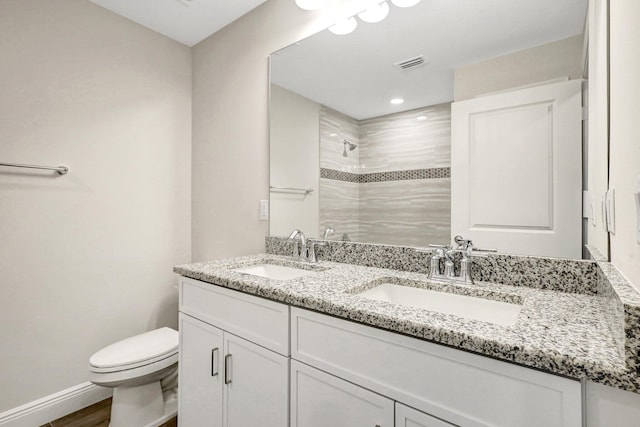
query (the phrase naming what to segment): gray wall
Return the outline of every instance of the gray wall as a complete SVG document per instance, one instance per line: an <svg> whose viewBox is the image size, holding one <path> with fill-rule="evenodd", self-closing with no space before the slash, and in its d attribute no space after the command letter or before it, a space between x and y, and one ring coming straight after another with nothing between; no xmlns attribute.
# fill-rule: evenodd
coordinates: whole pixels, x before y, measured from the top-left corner
<svg viewBox="0 0 640 427"><path fill-rule="evenodd" d="M53 173L19 171L6 168L0 169L0 325L0 362L0 412L85 382L89 356L114 341L160 326L177 326L177 281L171 270L173 265L190 260L190 170L191 110L191 60L190 49L88 2L76 0L4 0L0 2L0 100L0 161L49 165L67 164L71 172L57 179Z"/></svg>
<svg viewBox="0 0 640 427"><path fill-rule="evenodd" d="M268 223L259 219L259 200L269 198L268 58L271 53L329 26L335 16L335 11L346 6L341 0L331 0L323 11L307 12L300 9L291 0L270 0L197 45L193 47L193 90L192 237L193 260L207 260L264 251L264 237L268 232Z"/></svg>
<svg viewBox="0 0 640 427"><path fill-rule="evenodd" d="M454 75L454 100L459 101L473 98L478 95L505 90L551 80L562 77L569 77L570 79L581 78L583 70L583 49L584 39L582 35L572 37L542 45L457 68Z"/></svg>

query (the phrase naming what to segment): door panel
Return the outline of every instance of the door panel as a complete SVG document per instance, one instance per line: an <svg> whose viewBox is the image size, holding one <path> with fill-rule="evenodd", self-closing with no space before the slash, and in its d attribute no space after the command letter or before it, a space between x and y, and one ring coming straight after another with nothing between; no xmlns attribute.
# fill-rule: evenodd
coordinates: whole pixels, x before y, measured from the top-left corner
<svg viewBox="0 0 640 427"><path fill-rule="evenodd" d="M225 351L223 380L227 383L224 389L224 427L264 426L275 427L288 427L288 386L289 359L276 353L231 334L225 332Z"/></svg>
<svg viewBox="0 0 640 427"><path fill-rule="evenodd" d="M582 258L582 181L581 80L572 80L459 102L452 104L452 235L459 234L473 240L478 246L495 248L502 252L529 255Z"/></svg>
<svg viewBox="0 0 640 427"><path fill-rule="evenodd" d="M180 343L179 376L179 425L187 427L222 427L222 403L223 388L221 362L223 351L223 332L219 329L181 313L179 317Z"/></svg>

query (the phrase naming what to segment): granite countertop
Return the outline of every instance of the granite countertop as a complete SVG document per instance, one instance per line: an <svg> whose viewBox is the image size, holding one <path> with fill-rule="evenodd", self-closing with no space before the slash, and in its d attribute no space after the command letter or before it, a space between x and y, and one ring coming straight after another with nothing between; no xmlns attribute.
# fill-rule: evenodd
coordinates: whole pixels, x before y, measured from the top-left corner
<svg viewBox="0 0 640 427"><path fill-rule="evenodd" d="M638 375L628 370L610 327L602 303L597 296L483 282L474 285L429 283L425 274L323 261L315 263L301 262L287 256L261 254L215 261L176 266L173 271L184 276L299 307L308 309L391 331L576 379L588 379L636 392L640 389ZM383 282L393 282L508 302L522 303L523 307L514 325L503 326L366 298L353 293L378 285ZM317 274L284 281L269 279L237 272L231 269L264 263L315 270Z"/></svg>

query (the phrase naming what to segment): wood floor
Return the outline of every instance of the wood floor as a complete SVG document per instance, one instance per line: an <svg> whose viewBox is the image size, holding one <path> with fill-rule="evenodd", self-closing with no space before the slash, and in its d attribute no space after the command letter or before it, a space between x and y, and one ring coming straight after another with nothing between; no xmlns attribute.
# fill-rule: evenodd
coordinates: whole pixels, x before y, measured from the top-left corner
<svg viewBox="0 0 640 427"><path fill-rule="evenodd" d="M109 423L111 406L111 398L109 398L100 402L54 421L45 424L40 427L108 427ZM175 417L159 427L177 427L177 417Z"/></svg>

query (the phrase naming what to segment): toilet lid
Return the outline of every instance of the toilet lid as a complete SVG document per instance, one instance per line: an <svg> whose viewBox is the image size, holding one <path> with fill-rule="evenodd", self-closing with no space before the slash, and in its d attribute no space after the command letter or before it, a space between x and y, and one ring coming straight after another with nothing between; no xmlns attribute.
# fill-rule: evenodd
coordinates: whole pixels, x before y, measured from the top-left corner
<svg viewBox="0 0 640 427"><path fill-rule="evenodd" d="M142 362L149 361L153 359L162 359L178 352L179 336L178 332L170 328L164 327L125 339L108 346L97 352L90 358L89 362L92 367L99 368L105 368L122 367L128 365L137 365Z"/></svg>

